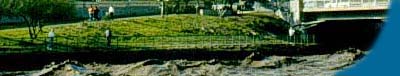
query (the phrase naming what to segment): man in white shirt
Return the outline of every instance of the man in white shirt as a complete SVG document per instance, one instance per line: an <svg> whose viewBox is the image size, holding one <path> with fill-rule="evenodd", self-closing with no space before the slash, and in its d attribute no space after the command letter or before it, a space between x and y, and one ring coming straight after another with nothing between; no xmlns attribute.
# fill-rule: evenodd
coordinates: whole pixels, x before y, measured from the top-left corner
<svg viewBox="0 0 400 76"><path fill-rule="evenodd" d="M293 36L295 32L295 31L291 26L289 29L289 36Z"/></svg>
<svg viewBox="0 0 400 76"><path fill-rule="evenodd" d="M289 41L293 41L294 37L293 37L295 33L295 31L291 26L288 31L289 33Z"/></svg>
<svg viewBox="0 0 400 76"><path fill-rule="evenodd" d="M109 18L112 18L115 11L114 10L113 6L109 6L108 13Z"/></svg>
<svg viewBox="0 0 400 76"><path fill-rule="evenodd" d="M55 36L54 29L50 29L52 30L48 33L49 41L47 49L50 50L52 50L54 38Z"/></svg>
<svg viewBox="0 0 400 76"><path fill-rule="evenodd" d="M107 47L110 48L111 46L111 38L112 34L110 30L108 28L105 32L107 43Z"/></svg>

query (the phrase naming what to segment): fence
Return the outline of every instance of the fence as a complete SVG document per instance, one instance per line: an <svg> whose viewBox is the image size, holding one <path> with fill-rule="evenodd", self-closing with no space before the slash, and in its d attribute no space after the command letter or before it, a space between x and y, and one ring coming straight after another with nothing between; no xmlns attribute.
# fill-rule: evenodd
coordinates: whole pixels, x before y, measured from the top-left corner
<svg viewBox="0 0 400 76"><path fill-rule="evenodd" d="M304 4L304 8L340 8L357 7L372 7L370 8L379 7L387 7L389 5L390 1L391 0L303 0Z"/></svg>
<svg viewBox="0 0 400 76"><path fill-rule="evenodd" d="M315 44L315 35L301 35L290 37L286 35L277 35L273 36L259 35L250 36L238 35L233 36L113 36L111 39L111 46L107 46L107 42L106 37L101 36L81 37L70 36L68 37L55 37L52 48L53 49L64 51L72 51L78 49L120 49L137 50L160 49L214 49L212 48L221 49L229 49L242 48L261 44L274 45L287 44L310 45ZM45 37L39 37L38 39L32 40L28 38L11 39L15 41L2 42L0 47L6 50L20 49L25 50L33 50L41 51L48 50L49 38Z"/></svg>

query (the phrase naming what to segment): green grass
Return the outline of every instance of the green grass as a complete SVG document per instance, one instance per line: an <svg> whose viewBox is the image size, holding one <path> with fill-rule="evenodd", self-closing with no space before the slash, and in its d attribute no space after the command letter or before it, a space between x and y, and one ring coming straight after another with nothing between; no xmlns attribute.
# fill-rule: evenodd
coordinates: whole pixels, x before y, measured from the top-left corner
<svg viewBox="0 0 400 76"><path fill-rule="evenodd" d="M260 34L264 34L267 32L259 29L256 24L262 22L266 24L275 24L280 20L269 18L264 18L260 16L246 16L238 17L234 16L225 18L221 18L212 16L207 16L185 15L169 15L168 17L162 18L156 16L154 17L144 17L128 19L120 20L105 21L91 22L82 22L78 23L66 24L70 26L54 27L50 27L54 25L44 26L44 32L40 33L38 37L46 37L48 31L51 28L55 29L57 36L77 36L81 37L92 36L103 36L105 29L109 28L113 31L113 35L116 36L162 36L193 35L252 35L252 33ZM16 38L25 37L29 37L27 29L18 29L20 30L4 31L0 31L0 37Z"/></svg>
<svg viewBox="0 0 400 76"><path fill-rule="evenodd" d="M274 37L269 30L265 30L266 27L273 26L282 26L282 28L274 28L276 29L280 29L284 28L282 21L273 17L258 14L256 15L233 16L222 18L211 16L200 16L189 14L185 14L183 15L169 15L164 18L157 16L148 16L123 19L116 19L108 21L84 22L55 25L48 25L43 28L44 32L38 34L39 38L35 40L31 43L27 28L16 29L0 30L0 45L7 46L22 46L27 44L42 44L47 40L43 40L47 37L47 32L52 28L54 29L58 40L57 44L77 44L69 46L84 47L101 45L103 46L105 42L104 33L105 29L110 29L115 37L112 45L136 46L147 47L153 47L164 48L166 44L183 44L187 43L194 44L201 44L224 43L229 44L229 41L239 43L251 42L255 40L265 40L263 37L255 39L256 36L262 35L268 35L269 40L274 40ZM212 40L211 43L203 43L208 40ZM240 37L234 37L228 38L228 36L242 36ZM130 42L128 43L114 43L116 42ZM215 37L207 37L210 35Z"/></svg>

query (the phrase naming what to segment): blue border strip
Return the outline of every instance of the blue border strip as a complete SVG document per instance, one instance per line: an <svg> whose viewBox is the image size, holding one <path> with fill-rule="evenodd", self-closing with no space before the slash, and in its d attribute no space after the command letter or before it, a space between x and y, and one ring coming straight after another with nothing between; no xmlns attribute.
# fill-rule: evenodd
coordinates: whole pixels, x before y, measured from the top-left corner
<svg viewBox="0 0 400 76"><path fill-rule="evenodd" d="M369 54L354 66L341 72L337 73L338 76L400 76L400 66L399 68L400 62L400 10L400 0L391 0L392 2L390 9L388 13L387 20L379 37L373 48Z"/></svg>

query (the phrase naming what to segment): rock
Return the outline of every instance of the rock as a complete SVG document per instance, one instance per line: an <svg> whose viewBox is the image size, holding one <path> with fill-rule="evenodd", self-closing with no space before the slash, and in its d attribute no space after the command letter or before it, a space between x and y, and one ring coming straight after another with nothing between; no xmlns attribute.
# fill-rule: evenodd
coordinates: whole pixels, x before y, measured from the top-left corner
<svg viewBox="0 0 400 76"><path fill-rule="evenodd" d="M251 35L258 35L256 32L252 31L250 31Z"/></svg>
<svg viewBox="0 0 400 76"><path fill-rule="evenodd" d="M252 61L249 66L250 67L257 67L255 68L265 67L267 64L265 62L261 61Z"/></svg>
<svg viewBox="0 0 400 76"><path fill-rule="evenodd" d="M243 66L250 64L252 63L250 62L254 61L252 59L255 55L255 53L252 53L244 59L241 64Z"/></svg>
<svg viewBox="0 0 400 76"><path fill-rule="evenodd" d="M213 33L216 32L212 29L209 29L210 34L211 33Z"/></svg>
<svg viewBox="0 0 400 76"><path fill-rule="evenodd" d="M213 59L209 61L208 60L208 64L217 64L217 63L216 59Z"/></svg>
<svg viewBox="0 0 400 76"><path fill-rule="evenodd" d="M204 31L207 30L203 27L201 27L200 30Z"/></svg>

